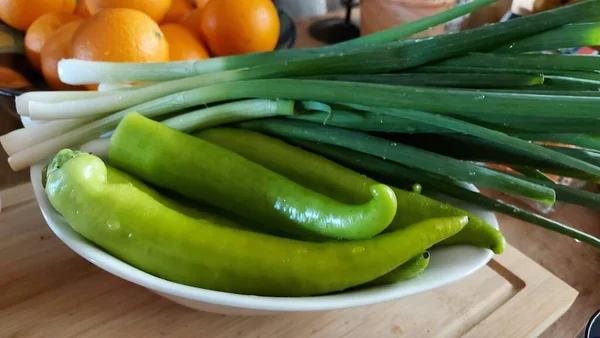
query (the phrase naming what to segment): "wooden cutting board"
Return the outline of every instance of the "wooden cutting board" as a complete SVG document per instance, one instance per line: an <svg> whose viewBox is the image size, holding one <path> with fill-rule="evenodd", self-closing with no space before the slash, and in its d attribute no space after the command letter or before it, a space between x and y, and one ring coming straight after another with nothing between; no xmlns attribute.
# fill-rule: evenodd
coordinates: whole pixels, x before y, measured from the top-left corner
<svg viewBox="0 0 600 338"><path fill-rule="evenodd" d="M166 300L143 288L110 275L78 256L55 237L44 221L34 198L30 183L0 192L0 198L4 205L0 217L0 337L158 337L162 336L193 337L456 337L530 337L539 335L569 308L577 296L577 291L509 245L505 253L496 257L486 266L465 279L435 290L382 304L330 312L290 314L271 317L230 317L205 313L186 308Z"/></svg>

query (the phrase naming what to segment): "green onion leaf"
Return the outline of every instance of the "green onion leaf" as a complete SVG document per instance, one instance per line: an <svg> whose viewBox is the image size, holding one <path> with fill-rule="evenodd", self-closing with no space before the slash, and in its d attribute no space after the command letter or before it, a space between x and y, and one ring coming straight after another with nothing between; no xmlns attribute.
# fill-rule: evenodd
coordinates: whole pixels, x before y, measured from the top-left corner
<svg viewBox="0 0 600 338"><path fill-rule="evenodd" d="M567 25L544 32L530 36L508 44L495 50L495 52L502 53L519 53L556 50L560 49L600 45L600 23L592 22L594 23L583 23Z"/></svg>
<svg viewBox="0 0 600 338"><path fill-rule="evenodd" d="M377 132L394 133L443 133L448 131L445 129L436 127L432 125L388 115L347 109L345 110L334 109L331 114L325 113L315 113L301 114L289 117L289 118L314 122L326 125L340 127L357 130Z"/></svg>
<svg viewBox="0 0 600 338"><path fill-rule="evenodd" d="M557 200L576 205L579 205L591 209L600 210L600 194L578 189L561 184L557 184L548 179L540 179L529 176L525 177L519 176L514 177L520 177L531 182L545 186L552 189L556 192L556 196Z"/></svg>
<svg viewBox="0 0 600 338"><path fill-rule="evenodd" d="M520 134L514 135L521 138L532 141L541 141L559 143L577 146L580 147L600 151L600 137L585 134L581 134L547 133L538 133L534 134Z"/></svg>
<svg viewBox="0 0 600 338"><path fill-rule="evenodd" d="M93 140L114 129L126 114L136 112L149 118L156 118L181 109L175 109L171 106L164 106L147 103L96 120L15 153L8 158L11 168L16 171L21 170L51 156L61 149L67 147L72 147ZM163 121L174 128L195 130L206 125L214 126L218 124L244 120L250 118L279 115L290 115L294 113L294 105L285 100L270 101L266 100L248 100L240 102L234 102L206 108L179 116Z"/></svg>
<svg viewBox="0 0 600 338"><path fill-rule="evenodd" d="M487 209L496 211L524 221L570 237L591 245L600 248L600 239L568 226L520 208L486 196L468 189L454 182L418 170L414 170L365 154L340 147L303 141L298 139L286 138L286 141L293 143L320 154L369 176L383 183L399 186L409 186L418 181L428 191L433 190L438 191L446 195Z"/></svg>
<svg viewBox="0 0 600 338"><path fill-rule="evenodd" d="M503 73L520 74L541 75L551 75L587 79L596 81L600 81L600 74L591 72L545 69L507 68L495 67L491 66L485 67L474 67L450 66L435 64L431 64L412 69L411 71L423 73Z"/></svg>
<svg viewBox="0 0 600 338"><path fill-rule="evenodd" d="M235 98L253 97L274 99L313 100L329 103L354 104L379 107L412 109L447 115L479 118L493 115L554 118L589 119L597 119L600 97L575 97L564 95L552 95L522 94L518 91L511 92L469 90L395 86L365 83L334 81L278 79L257 80L231 83L196 89L198 94L205 90L221 87L230 99ZM193 97L192 91L188 91L185 96Z"/></svg>
<svg viewBox="0 0 600 338"><path fill-rule="evenodd" d="M506 134L470 123L443 116L432 114L426 112L406 110L398 110L386 108L377 108L362 106L354 106L354 108L368 111L376 113L387 114L411 120L430 124L437 127L444 128L461 134L473 136L490 141L505 147L509 147L514 151L547 163L556 163L568 168L577 169L595 175L600 175L600 168L585 161L565 155L560 152L551 150L542 146L513 137Z"/></svg>
<svg viewBox="0 0 600 338"><path fill-rule="evenodd" d="M527 177L529 177L540 180L552 183L555 183L548 176L539 170L534 168L528 167L520 167L519 169L511 168L512 169L517 171ZM557 199L559 199L558 197L557 195Z"/></svg>
<svg viewBox="0 0 600 338"><path fill-rule="evenodd" d="M303 111L320 112L324 112L328 114L332 114L332 109L330 105L325 104L321 102L315 101L301 101L298 103L302 106L303 110Z"/></svg>
<svg viewBox="0 0 600 338"><path fill-rule="evenodd" d="M536 86L544 83L544 77L541 75L519 74L491 74L480 73L474 74L462 73L429 74L423 73L389 73L385 74L350 74L328 75L320 75L300 78L307 79L355 82L372 83L392 85L417 86L443 87L462 88L478 88L482 89L491 88L517 88L527 86Z"/></svg>
<svg viewBox="0 0 600 338"><path fill-rule="evenodd" d="M473 12L478 9L487 6L496 2L498 0L474 0L472 2L438 13L382 31L363 36L359 38L336 44L332 47L338 48L339 46L356 45L379 44L390 42L402 39L450 21Z"/></svg>
<svg viewBox="0 0 600 338"><path fill-rule="evenodd" d="M583 55L543 54L510 54L488 53L472 53L466 56L449 59L432 65L433 66L494 68L511 69L521 69L533 71L537 70L544 71L552 70L557 71L569 71L596 72L600 70L600 60L598 57Z"/></svg>
<svg viewBox="0 0 600 338"><path fill-rule="evenodd" d="M227 103L206 108L175 116L160 122L166 125L177 130L187 133L224 124L232 123L246 120L284 115L294 115L294 101L281 100L277 101L256 99L258 100L244 100Z"/></svg>
<svg viewBox="0 0 600 338"><path fill-rule="evenodd" d="M545 148L554 150L553 151L562 153L571 157L581 159L579 160L584 161L593 165L600 165L600 151L591 150L587 149L576 149L567 147L557 146L546 146Z"/></svg>

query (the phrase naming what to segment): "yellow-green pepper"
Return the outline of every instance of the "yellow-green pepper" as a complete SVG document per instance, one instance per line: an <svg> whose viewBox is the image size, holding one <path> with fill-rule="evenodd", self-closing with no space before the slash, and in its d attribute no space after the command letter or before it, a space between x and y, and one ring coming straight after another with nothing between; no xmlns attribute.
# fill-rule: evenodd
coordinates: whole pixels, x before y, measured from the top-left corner
<svg viewBox="0 0 600 338"><path fill-rule="evenodd" d="M144 271L171 281L203 288L234 293L273 296L309 296L339 291L371 281L396 268L440 241L460 231L468 221L468 217L457 217L432 219L365 240L313 243L278 237L219 225L219 217L193 219L170 207L149 187L129 176L111 170L96 156L81 152L64 149L57 154L47 168L45 190L50 203L78 233L116 257Z"/></svg>
<svg viewBox="0 0 600 338"><path fill-rule="evenodd" d="M429 264L430 259L430 255L428 251L414 257L410 260L392 271L365 284L365 286L376 286L381 285L392 284L397 282L414 278L424 271Z"/></svg>
<svg viewBox="0 0 600 338"><path fill-rule="evenodd" d="M381 233L392 221L396 212L396 197L390 187L375 182L367 188L371 197L359 205L342 203L296 183L289 179L228 149L172 129L135 113L127 115L120 123L111 138L108 151L109 160L112 165L157 186L171 190L187 197L230 212L268 226L276 225L282 232L319 236L338 239L366 239Z"/></svg>
<svg viewBox="0 0 600 338"><path fill-rule="evenodd" d="M322 156L292 145L273 137L256 132L243 129L223 127L204 130L193 135L233 151L280 174L289 178L299 184L345 203L363 203L369 197L368 187L378 183L371 179ZM505 241L503 235L497 230L479 218L463 210L416 193L403 190L392 187L397 200L397 211L392 222L384 231L392 231L433 217L468 216L470 220L468 225L458 234L438 244L444 245L467 244L489 249L498 254L504 251Z"/></svg>

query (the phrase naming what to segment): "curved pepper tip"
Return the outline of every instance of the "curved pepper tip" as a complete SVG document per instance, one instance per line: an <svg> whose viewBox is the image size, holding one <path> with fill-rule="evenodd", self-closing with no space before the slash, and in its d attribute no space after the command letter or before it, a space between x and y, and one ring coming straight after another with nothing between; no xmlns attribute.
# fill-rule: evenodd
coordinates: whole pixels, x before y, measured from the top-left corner
<svg viewBox="0 0 600 338"><path fill-rule="evenodd" d="M374 200L379 200L385 203L385 207L389 212L386 214L387 218L381 222L385 224L385 227L381 231L391 224L396 214L397 210L397 198L392 188L384 184L375 184L370 187L371 196L372 195Z"/></svg>
<svg viewBox="0 0 600 338"><path fill-rule="evenodd" d="M506 240L504 236L501 233L499 236L499 239L494 243L490 249L496 254L500 254L504 252L506 244Z"/></svg>

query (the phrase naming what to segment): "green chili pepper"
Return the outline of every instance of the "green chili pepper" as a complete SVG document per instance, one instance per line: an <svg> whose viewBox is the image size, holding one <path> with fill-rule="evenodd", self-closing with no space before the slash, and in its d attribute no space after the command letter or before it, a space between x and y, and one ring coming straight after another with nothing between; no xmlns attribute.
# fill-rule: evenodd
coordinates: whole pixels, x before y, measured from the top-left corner
<svg viewBox="0 0 600 338"><path fill-rule="evenodd" d="M423 272L427 267L429 263L430 259L430 255L427 251L413 258L392 271L372 281L365 284L365 286L374 286L379 285L392 284L397 282L414 278Z"/></svg>
<svg viewBox="0 0 600 338"><path fill-rule="evenodd" d="M174 282L209 289L234 293L273 296L309 296L339 291L368 282L396 268L436 243L460 231L468 221L467 217L433 219L365 240L324 242L320 243L298 241L219 225L217 216L209 220L191 218L165 205L150 188L128 176L116 177L98 157L82 152L63 149L56 155L47 169L46 194L53 207L62 215L75 231L116 257L146 272ZM108 179L113 174L114 183Z"/></svg>
<svg viewBox="0 0 600 338"><path fill-rule="evenodd" d="M396 212L396 196L388 186L376 183L367 188L372 198L362 205L344 204L302 186L283 176L222 147L172 129L133 112L122 120L111 138L108 155L111 164L152 184L175 191L187 197L228 211L262 224L273 225L286 232L340 239L365 239L381 233L392 221Z"/></svg>
<svg viewBox="0 0 600 338"><path fill-rule="evenodd" d="M124 172L118 170L110 166L106 166L107 176L107 182L113 184L128 184L132 185L164 206L192 218L205 220L224 226L242 229L249 229L238 222L230 218L232 217L226 217L220 214L218 210L215 210L203 205L194 204L194 206L188 205L190 203L184 203L180 200L175 200L167 197L146 185L134 177Z"/></svg>
<svg viewBox="0 0 600 338"><path fill-rule="evenodd" d="M221 127L204 130L194 135L208 141L231 150L245 157L293 180L299 184L345 203L363 203L368 196L367 187L377 183L373 180L336 163L322 156L292 145L276 138L256 132L243 129ZM397 211L394 219L385 231L390 231L434 217L462 216L467 215L470 220L465 229L456 235L438 244L439 246L461 244L467 244L490 249L500 255L504 250L505 242L503 234L479 218L465 211L422 195L418 193L392 188L397 198Z"/></svg>

